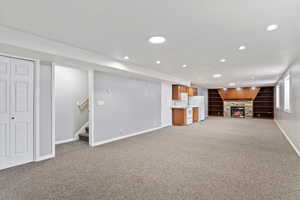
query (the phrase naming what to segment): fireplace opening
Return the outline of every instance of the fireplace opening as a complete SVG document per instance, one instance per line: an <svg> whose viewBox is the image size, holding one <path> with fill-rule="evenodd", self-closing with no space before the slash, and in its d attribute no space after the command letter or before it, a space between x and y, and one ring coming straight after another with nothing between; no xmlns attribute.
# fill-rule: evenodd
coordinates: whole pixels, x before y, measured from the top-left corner
<svg viewBox="0 0 300 200"><path fill-rule="evenodd" d="M231 109L231 117L238 118L245 118L245 107L232 106Z"/></svg>

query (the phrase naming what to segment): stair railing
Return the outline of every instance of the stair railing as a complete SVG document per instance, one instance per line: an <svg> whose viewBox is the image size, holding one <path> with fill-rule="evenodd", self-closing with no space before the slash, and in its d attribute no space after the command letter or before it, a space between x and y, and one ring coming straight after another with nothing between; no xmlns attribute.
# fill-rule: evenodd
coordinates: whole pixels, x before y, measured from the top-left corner
<svg viewBox="0 0 300 200"><path fill-rule="evenodd" d="M85 99L80 102L77 102L77 105L81 111L88 107L89 101L89 97L86 97Z"/></svg>

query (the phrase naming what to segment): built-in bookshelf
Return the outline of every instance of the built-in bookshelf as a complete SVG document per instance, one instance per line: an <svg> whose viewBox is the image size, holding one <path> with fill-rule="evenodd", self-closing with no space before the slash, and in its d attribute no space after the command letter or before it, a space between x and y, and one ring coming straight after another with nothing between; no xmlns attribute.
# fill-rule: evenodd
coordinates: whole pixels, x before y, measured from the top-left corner
<svg viewBox="0 0 300 200"><path fill-rule="evenodd" d="M220 95L218 91L218 89L208 89L208 115L211 116L224 116L224 107L223 100Z"/></svg>
<svg viewBox="0 0 300 200"><path fill-rule="evenodd" d="M273 119L274 117L274 87L261 87L254 101L253 102L253 117L256 118L266 118Z"/></svg>

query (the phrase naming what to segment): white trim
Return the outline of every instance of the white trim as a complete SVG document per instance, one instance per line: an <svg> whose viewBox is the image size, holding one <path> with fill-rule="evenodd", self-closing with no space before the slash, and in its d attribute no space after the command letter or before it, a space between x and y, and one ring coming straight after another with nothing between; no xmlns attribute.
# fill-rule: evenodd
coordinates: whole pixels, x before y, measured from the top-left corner
<svg viewBox="0 0 300 200"><path fill-rule="evenodd" d="M35 61L35 74L34 93L34 124L35 132L34 130L35 135L34 140L34 161L39 159L40 155L40 63L39 61Z"/></svg>
<svg viewBox="0 0 300 200"><path fill-rule="evenodd" d="M56 157L52 154L48 154L50 155L40 156L37 160L36 158L35 162L38 162L50 159Z"/></svg>
<svg viewBox="0 0 300 200"><path fill-rule="evenodd" d="M55 142L56 145L68 143L73 142L78 140L78 137L74 137L74 138L63 140Z"/></svg>
<svg viewBox="0 0 300 200"><path fill-rule="evenodd" d="M286 139L292 147L298 156L299 158L300 156L300 152L298 148L296 146L288 136L287 134L281 126L279 122L275 119L274 120L275 122L278 127L279 128Z"/></svg>
<svg viewBox="0 0 300 200"><path fill-rule="evenodd" d="M90 146L94 146L94 118L95 120L94 113L94 108L95 110L94 103L94 72L93 70L89 70L88 73L88 85L89 103L89 137L89 144Z"/></svg>
<svg viewBox="0 0 300 200"><path fill-rule="evenodd" d="M51 95L52 99L51 104L52 110L51 114L52 126L52 152L54 158L56 153L56 149L55 145L56 145L55 139L56 135L55 116L56 112L55 111L55 63L52 63L51 69L52 75L51 80L52 84Z"/></svg>
<svg viewBox="0 0 300 200"><path fill-rule="evenodd" d="M150 132L151 132L164 128L169 126L159 126L161 127L157 127L155 128L149 129L134 133L119 137L111 139L98 142L93 143L92 145L93 147L109 143L120 140L135 136L143 134Z"/></svg>

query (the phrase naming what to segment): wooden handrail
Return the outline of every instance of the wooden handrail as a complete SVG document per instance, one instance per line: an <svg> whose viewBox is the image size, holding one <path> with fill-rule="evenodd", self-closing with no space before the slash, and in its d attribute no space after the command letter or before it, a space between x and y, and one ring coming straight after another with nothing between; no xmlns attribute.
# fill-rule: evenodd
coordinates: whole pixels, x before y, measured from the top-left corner
<svg viewBox="0 0 300 200"><path fill-rule="evenodd" d="M86 98L80 102L77 103L78 106L80 110L84 110L87 106L89 103L89 97Z"/></svg>

